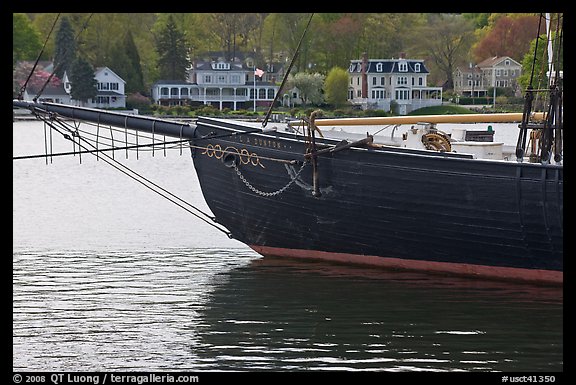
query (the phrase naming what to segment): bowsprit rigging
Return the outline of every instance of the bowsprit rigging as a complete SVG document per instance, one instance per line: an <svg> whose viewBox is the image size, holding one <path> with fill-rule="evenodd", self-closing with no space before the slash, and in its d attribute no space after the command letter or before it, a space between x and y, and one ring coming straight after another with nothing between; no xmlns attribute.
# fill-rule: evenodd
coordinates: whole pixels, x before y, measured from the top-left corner
<svg viewBox="0 0 576 385"><path fill-rule="evenodd" d="M129 151L135 151L138 160L139 151L149 151L154 156L156 148L160 147L165 157L167 150L178 150L181 156L184 148L190 148L189 139L183 139L167 141L163 134L162 140L158 140L154 128L156 122L152 123L151 135L147 135L125 128L121 129L96 123L85 122L81 123L70 120L65 120L54 114L46 114L36 110L36 117L44 122L45 154L21 156L14 156L14 160L37 158L42 157L52 162L52 157L78 155L81 164L82 154L91 154L162 197L224 233L231 239L231 233L216 222L214 217L148 179L115 159L114 152L119 151L124 151L127 160ZM73 151L53 153L52 132L60 134L63 138L72 143ZM185 131L182 124L181 133ZM108 131L109 136L102 135ZM117 138L113 137L116 132Z"/></svg>

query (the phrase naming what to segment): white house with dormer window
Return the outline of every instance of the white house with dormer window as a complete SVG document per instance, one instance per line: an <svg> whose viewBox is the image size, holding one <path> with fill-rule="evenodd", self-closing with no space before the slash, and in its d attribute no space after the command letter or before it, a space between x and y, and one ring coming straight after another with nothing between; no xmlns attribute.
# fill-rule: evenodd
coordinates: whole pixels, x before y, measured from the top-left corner
<svg viewBox="0 0 576 385"><path fill-rule="evenodd" d="M349 77L348 100L353 104L359 106L363 109L381 109L389 112L394 101L397 105L399 114L404 115L414 110L424 107L442 105L442 87L430 87L426 84L429 72L425 66L423 60L407 59L403 53L396 59L369 59L365 53L361 60L351 60L349 70Z"/></svg>
<svg viewBox="0 0 576 385"><path fill-rule="evenodd" d="M97 94L95 98L89 100L83 105L86 107L106 109L109 108L126 108L126 103L125 86L126 82L108 67L99 67L95 70L94 77L97 82ZM67 72L65 72L62 80L65 92L70 95L72 86ZM71 104L80 105L80 102L73 99L71 99Z"/></svg>

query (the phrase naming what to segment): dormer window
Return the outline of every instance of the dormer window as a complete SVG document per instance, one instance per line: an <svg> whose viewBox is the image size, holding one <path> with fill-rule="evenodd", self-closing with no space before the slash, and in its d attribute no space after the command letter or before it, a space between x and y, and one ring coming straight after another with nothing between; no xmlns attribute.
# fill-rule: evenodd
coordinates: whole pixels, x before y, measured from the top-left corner
<svg viewBox="0 0 576 385"><path fill-rule="evenodd" d="M230 63L220 62L216 63L212 63L212 69L217 70L229 70L230 68Z"/></svg>
<svg viewBox="0 0 576 385"><path fill-rule="evenodd" d="M406 61L402 61L398 63L399 71L400 72L407 72L408 70L408 66Z"/></svg>
<svg viewBox="0 0 576 385"><path fill-rule="evenodd" d="M383 70L383 63L377 63L376 66L376 71L378 72L382 72Z"/></svg>
<svg viewBox="0 0 576 385"><path fill-rule="evenodd" d="M416 63L414 67L415 68L415 72L420 72L421 70L421 65L420 63Z"/></svg>

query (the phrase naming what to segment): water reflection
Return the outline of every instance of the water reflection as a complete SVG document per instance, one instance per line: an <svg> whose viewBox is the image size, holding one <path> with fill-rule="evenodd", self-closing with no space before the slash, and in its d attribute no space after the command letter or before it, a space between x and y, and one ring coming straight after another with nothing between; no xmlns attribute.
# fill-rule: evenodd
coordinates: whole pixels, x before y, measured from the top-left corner
<svg viewBox="0 0 576 385"><path fill-rule="evenodd" d="M562 292L559 288L477 281L428 275L260 257L244 249L176 249L150 251L71 251L17 250L13 255L13 370L84 371L132 370L235 371L368 370L381 371L562 371Z"/></svg>
<svg viewBox="0 0 576 385"><path fill-rule="evenodd" d="M562 293L560 289L517 284L489 283L467 279L450 278L414 273L377 271L369 269L265 258L225 273L225 284L216 285L205 308L199 314L202 323L196 326L202 341L192 349L208 367L226 370L254 370L269 369L292 370L372 370L405 371L423 370L438 371L480 371L562 370Z"/></svg>

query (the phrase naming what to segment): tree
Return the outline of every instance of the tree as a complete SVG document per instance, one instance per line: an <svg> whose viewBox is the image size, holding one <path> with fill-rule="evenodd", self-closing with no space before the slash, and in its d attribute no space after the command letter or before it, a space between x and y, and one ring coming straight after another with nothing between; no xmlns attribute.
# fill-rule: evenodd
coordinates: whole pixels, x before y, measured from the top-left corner
<svg viewBox="0 0 576 385"><path fill-rule="evenodd" d="M327 102L337 107L344 105L347 102L349 78L347 70L337 67L333 67L326 77L324 86L325 98Z"/></svg>
<svg viewBox="0 0 576 385"><path fill-rule="evenodd" d="M22 13L13 13L13 65L15 65L18 60L35 60L40 52L41 51L42 45L38 31L35 29L27 15Z"/></svg>
<svg viewBox="0 0 576 385"><path fill-rule="evenodd" d="M124 46L126 54L128 57L132 71L132 75L128 78L127 83L127 87L129 92L133 92L144 91L144 81L142 69L140 59L139 53L130 30L127 31L124 41Z"/></svg>
<svg viewBox="0 0 576 385"><path fill-rule="evenodd" d="M26 84L26 89L30 87L29 91L33 89L35 93L45 87L47 82L49 82L48 86L57 87L61 85L61 80L44 69L43 65L37 65L35 69L34 66L31 62L19 62L13 72L13 98L21 98L24 91L25 91L24 87ZM34 67L34 71L32 71Z"/></svg>
<svg viewBox="0 0 576 385"><path fill-rule="evenodd" d="M73 31L76 31L75 55L84 57L93 67L108 65L127 80L127 89L131 89L131 76L123 75L116 65L112 66L116 61L123 62L125 58L115 59L129 30L140 59L145 93L151 83L159 79L184 79L188 59L199 58L207 52L223 49L231 54L235 52L251 53L256 50L257 63L279 62L286 63L291 59L309 19L309 13L248 13L232 14L209 13L69 13L60 15L56 13L27 13L27 17L39 34L41 42L48 36L55 19L59 17L53 38L60 27L63 31L69 21L69 42L74 43ZM472 44L478 42L476 49L495 47L487 42L504 24L505 19L510 20L508 33L502 41L510 49L516 50L515 43L527 45L524 37L524 20L533 17L526 13L507 14L487 13L440 14L422 13L315 13L294 65L293 72L318 72L326 75L334 66L346 68L352 59L359 59L364 51L372 58L386 59L399 56L402 51L410 58L424 59L429 72L428 84L438 84L451 79L451 68L476 61ZM44 48L43 60L54 59L55 64L59 64L63 44L51 37ZM159 50L160 38L172 32L176 35L166 41L177 45L171 48L166 43ZM25 44L15 40L13 46L15 59ZM14 20L14 40L23 31ZM177 76L173 76L169 66L177 62ZM514 41L508 37L517 34L519 38ZM515 60L520 61L516 54L510 54ZM67 59L68 66L74 60Z"/></svg>
<svg viewBox="0 0 576 385"><path fill-rule="evenodd" d="M324 76L318 73L312 74L300 72L294 75L289 74L287 81L287 88L290 89L296 87L299 91L303 106L305 106L309 103L316 104L322 103L323 99L322 88L324 80Z"/></svg>
<svg viewBox="0 0 576 385"><path fill-rule="evenodd" d="M56 42L54 58L54 71L56 76L62 78L64 73L73 65L76 55L76 50L75 35L68 17L64 16L61 20L59 29L56 36Z"/></svg>
<svg viewBox="0 0 576 385"><path fill-rule="evenodd" d="M94 77L94 69L86 59L79 57L73 64L69 74L71 85L71 97L76 100L81 102L83 106L88 100L88 99L95 98L97 94L97 81Z"/></svg>
<svg viewBox="0 0 576 385"><path fill-rule="evenodd" d="M548 83L549 81L547 76L548 68L548 55L547 38L546 34L542 34L539 39L537 52L535 54L536 46L536 38L531 43L531 47L528 53L527 52L522 61L522 73L518 80L521 87L525 91L530 84L535 89L544 89L548 87ZM555 70L563 70L563 45L560 48L560 56L558 61L554 63ZM552 31L551 36L552 41L557 42L556 33ZM556 55L557 50L557 46L553 46L554 56Z"/></svg>
<svg viewBox="0 0 576 385"><path fill-rule="evenodd" d="M503 16L497 19L492 27L481 40L477 43L473 49L474 58L478 62L494 56L508 56L518 61L520 61L529 49L531 40L533 40L537 33L538 23L538 17L534 15L520 15L515 17L507 16Z"/></svg>
<svg viewBox="0 0 576 385"><path fill-rule="evenodd" d="M136 48L131 31L127 31L123 40L117 42L112 49L109 67L116 73L126 81L126 93L142 92L145 90L141 65L137 47Z"/></svg>
<svg viewBox="0 0 576 385"><path fill-rule="evenodd" d="M221 49L226 53L229 61L240 52L249 50L248 45L250 38L258 28L263 19L260 14L250 13L216 13L214 16L214 29L219 36L221 43ZM259 51L259 43L256 39L252 39Z"/></svg>
<svg viewBox="0 0 576 385"><path fill-rule="evenodd" d="M472 22L461 15L453 14L430 14L428 23L421 27L415 37L414 44L427 56L431 58L438 68L444 74L446 89L454 89L453 73L457 65L466 58L472 43L473 37L473 27Z"/></svg>
<svg viewBox="0 0 576 385"><path fill-rule="evenodd" d="M334 66L344 67L348 68L350 59L357 56L358 48L361 36L363 32L363 27L365 18L364 14L345 14L334 17L333 14L320 14L318 19L314 21L319 24L319 33L315 37L315 44L318 48L314 50L321 54L316 56L319 62L317 67L327 71Z"/></svg>
<svg viewBox="0 0 576 385"><path fill-rule="evenodd" d="M281 41L287 57L292 59L310 18L310 14L294 13L283 13L278 16L277 20L275 37L276 41ZM308 66L311 62L310 58L311 52L311 42L316 35L315 30L317 27L313 20L310 25L310 29L304 37L297 57L295 61L294 70L300 72L307 70ZM314 15L315 20L319 15Z"/></svg>
<svg viewBox="0 0 576 385"><path fill-rule="evenodd" d="M398 57L401 52L406 52L408 47L412 45L411 49L415 51L425 43L421 41L421 36L414 38L423 27L427 26L429 22L426 18L426 14L412 13L370 13L366 15L363 27L363 35L361 45L353 58L360 58L361 52L368 52L372 58L384 58ZM435 34L432 31L432 35L423 37L426 41Z"/></svg>
<svg viewBox="0 0 576 385"><path fill-rule="evenodd" d="M156 40L156 49L159 55L158 64L160 78L167 80L174 80L185 81L187 76L187 68L189 67L188 50L186 46L185 36L177 27L171 14L164 28L160 32Z"/></svg>
<svg viewBox="0 0 576 385"><path fill-rule="evenodd" d="M463 17L473 22L475 28L478 29L486 27L489 23L489 20L491 13L463 13Z"/></svg>

